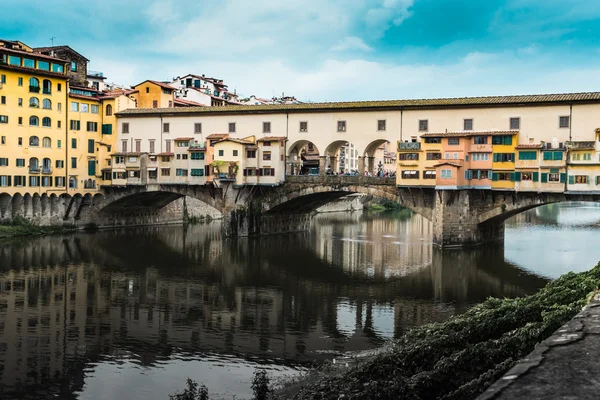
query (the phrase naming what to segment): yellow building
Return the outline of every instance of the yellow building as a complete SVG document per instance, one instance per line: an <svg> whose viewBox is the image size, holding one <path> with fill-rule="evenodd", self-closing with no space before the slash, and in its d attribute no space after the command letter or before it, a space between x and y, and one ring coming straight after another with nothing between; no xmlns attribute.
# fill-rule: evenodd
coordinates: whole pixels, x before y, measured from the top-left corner
<svg viewBox="0 0 600 400"><path fill-rule="evenodd" d="M436 184L436 166L442 158L442 139L438 137L427 137L421 139L421 142L398 142L397 153L397 163L398 167L397 171L396 180L398 186L419 186L434 187Z"/></svg>
<svg viewBox="0 0 600 400"><path fill-rule="evenodd" d="M137 91L134 95L137 103L137 107L142 108L169 108L174 107L174 95L175 89L167 84L151 80L147 80L133 87Z"/></svg>
<svg viewBox="0 0 600 400"><path fill-rule="evenodd" d="M567 188L568 192L591 192L600 191L600 148L598 138L600 135L600 131L596 130L596 141L570 141L565 144L568 149L568 175Z"/></svg>
<svg viewBox="0 0 600 400"><path fill-rule="evenodd" d="M515 148L518 142L518 131L506 132L506 134L492 136L493 163L492 164L492 189L514 189L515 187L514 180L515 182Z"/></svg>
<svg viewBox="0 0 600 400"><path fill-rule="evenodd" d="M20 42L4 41L0 39L0 192L11 194L57 193L66 191L67 128L68 86L66 71L66 61L34 52L32 48Z"/></svg>

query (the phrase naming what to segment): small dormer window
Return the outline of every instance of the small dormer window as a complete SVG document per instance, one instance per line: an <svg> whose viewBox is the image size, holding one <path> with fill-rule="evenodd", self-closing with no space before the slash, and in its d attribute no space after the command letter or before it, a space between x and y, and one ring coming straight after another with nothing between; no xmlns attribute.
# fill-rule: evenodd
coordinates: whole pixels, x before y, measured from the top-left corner
<svg viewBox="0 0 600 400"><path fill-rule="evenodd" d="M77 63L75 61L71 61L71 71L73 72L77 72Z"/></svg>

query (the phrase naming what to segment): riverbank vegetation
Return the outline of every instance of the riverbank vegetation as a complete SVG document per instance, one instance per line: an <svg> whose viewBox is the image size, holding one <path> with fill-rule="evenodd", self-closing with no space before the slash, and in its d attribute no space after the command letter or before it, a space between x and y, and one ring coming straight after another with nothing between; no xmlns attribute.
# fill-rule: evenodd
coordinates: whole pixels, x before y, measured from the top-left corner
<svg viewBox="0 0 600 400"><path fill-rule="evenodd" d="M397 210L406 209L396 202L386 199L379 199L372 202L365 206L365 209L369 211L376 211Z"/></svg>
<svg viewBox="0 0 600 400"><path fill-rule="evenodd" d="M588 295L598 288L600 281L600 264L590 271L577 274L569 273L550 283L534 295L515 299L499 299L491 298L461 315L444 322L416 328L392 343L377 356L344 369L332 369L327 373L316 374L305 381L304 385L292 395L283 395L286 390L280 391L280 398L309 399L400 399L423 400L427 399L462 400L474 399L518 361L533 350L535 345L546 338L575 315L586 304Z"/></svg>
<svg viewBox="0 0 600 400"><path fill-rule="evenodd" d="M42 226L38 225L23 217L17 216L10 220L6 220L0 221L0 238L7 238L25 236L29 236L46 234L63 233L72 232L76 230L75 226L66 224L60 225Z"/></svg>

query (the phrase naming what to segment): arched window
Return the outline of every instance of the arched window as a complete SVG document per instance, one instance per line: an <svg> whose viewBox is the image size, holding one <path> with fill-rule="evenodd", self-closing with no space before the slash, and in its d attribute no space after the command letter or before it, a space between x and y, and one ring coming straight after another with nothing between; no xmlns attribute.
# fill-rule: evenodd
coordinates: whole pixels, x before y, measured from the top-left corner
<svg viewBox="0 0 600 400"><path fill-rule="evenodd" d="M35 171L39 170L39 162L38 158L34 157L31 157L29 161L29 169L33 171Z"/></svg>
<svg viewBox="0 0 600 400"><path fill-rule="evenodd" d="M42 146L45 148L50 148L51 146L51 139L48 137L44 137L42 141Z"/></svg>
<svg viewBox="0 0 600 400"><path fill-rule="evenodd" d="M47 99L44 99L43 102L43 108L46 109L50 109L52 108L52 104L51 100Z"/></svg>
<svg viewBox="0 0 600 400"><path fill-rule="evenodd" d="M35 97L31 97L29 103L29 107L34 108L39 108L39 99Z"/></svg>
<svg viewBox="0 0 600 400"><path fill-rule="evenodd" d="M51 94L51 90L52 84L50 80L46 79L44 79L43 82L43 93L46 94Z"/></svg>
<svg viewBox="0 0 600 400"><path fill-rule="evenodd" d="M39 126L39 118L36 116L31 116L29 119L29 125L32 126Z"/></svg>
<svg viewBox="0 0 600 400"><path fill-rule="evenodd" d="M113 112L112 108L112 104L111 106L110 104L106 106L106 116L112 116Z"/></svg>
<svg viewBox="0 0 600 400"><path fill-rule="evenodd" d="M36 136L31 136L29 140L29 146L36 147L40 146L39 145L39 138Z"/></svg>
<svg viewBox="0 0 600 400"><path fill-rule="evenodd" d="M43 172L47 173L52 171L51 170L52 166L50 158L44 158L42 164L42 168Z"/></svg>
<svg viewBox="0 0 600 400"><path fill-rule="evenodd" d="M47 117L44 117L42 120L42 126L45 127L51 127L51 118Z"/></svg>
<svg viewBox="0 0 600 400"><path fill-rule="evenodd" d="M39 81L37 78L33 77L29 79L29 91L32 92L39 93Z"/></svg>

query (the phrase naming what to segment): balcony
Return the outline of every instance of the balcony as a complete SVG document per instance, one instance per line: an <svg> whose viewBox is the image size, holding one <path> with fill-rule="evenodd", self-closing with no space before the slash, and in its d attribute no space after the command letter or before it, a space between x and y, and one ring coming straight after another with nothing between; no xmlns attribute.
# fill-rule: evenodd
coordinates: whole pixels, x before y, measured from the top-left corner
<svg viewBox="0 0 600 400"><path fill-rule="evenodd" d="M95 77L102 78L104 76L103 73L104 72L94 71L88 70L87 73L88 76L91 77Z"/></svg>
<svg viewBox="0 0 600 400"><path fill-rule="evenodd" d="M421 149L421 143L419 142L399 142L398 145L398 151L420 151Z"/></svg>
<svg viewBox="0 0 600 400"><path fill-rule="evenodd" d="M40 172L40 167L36 165L32 166L30 164L29 169L29 173L35 174L39 174Z"/></svg>
<svg viewBox="0 0 600 400"><path fill-rule="evenodd" d="M40 91L40 87L38 86L31 86L30 84L29 88L29 92L34 93L39 93Z"/></svg>
<svg viewBox="0 0 600 400"><path fill-rule="evenodd" d="M53 168L51 167L43 167L41 172L43 173L41 174L52 174L53 170Z"/></svg>
<svg viewBox="0 0 600 400"><path fill-rule="evenodd" d="M51 95L51 89L49 88L43 88L42 93L47 95Z"/></svg>

